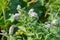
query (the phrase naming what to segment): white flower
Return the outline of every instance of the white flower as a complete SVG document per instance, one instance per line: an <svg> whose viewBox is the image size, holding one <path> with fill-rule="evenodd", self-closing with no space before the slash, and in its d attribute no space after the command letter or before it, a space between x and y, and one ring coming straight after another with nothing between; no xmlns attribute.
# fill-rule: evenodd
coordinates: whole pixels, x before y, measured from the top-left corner
<svg viewBox="0 0 60 40"><path fill-rule="evenodd" d="M30 18L31 17L38 17L37 13L32 11L34 11L34 9L30 9L28 14Z"/></svg>
<svg viewBox="0 0 60 40"><path fill-rule="evenodd" d="M37 13L33 12L28 15L31 17L38 17Z"/></svg>
<svg viewBox="0 0 60 40"><path fill-rule="evenodd" d="M51 26L51 24L46 24L45 26L46 28L50 28Z"/></svg>
<svg viewBox="0 0 60 40"><path fill-rule="evenodd" d="M14 29L14 25L12 25L9 29L9 34L13 34Z"/></svg>
<svg viewBox="0 0 60 40"><path fill-rule="evenodd" d="M30 9L29 12L33 12L34 10L35 9Z"/></svg>
<svg viewBox="0 0 60 40"><path fill-rule="evenodd" d="M8 33L4 30L1 30L2 33L6 34Z"/></svg>
<svg viewBox="0 0 60 40"><path fill-rule="evenodd" d="M5 33L6 31L5 30L1 30L1 32Z"/></svg>
<svg viewBox="0 0 60 40"><path fill-rule="evenodd" d="M14 19L17 20L20 18L20 14L18 13L17 12L14 16Z"/></svg>
<svg viewBox="0 0 60 40"><path fill-rule="evenodd" d="M8 33L4 30L1 30L2 33L6 34Z"/></svg>
<svg viewBox="0 0 60 40"><path fill-rule="evenodd" d="M30 9L28 13L29 14L31 14L34 10L35 9Z"/></svg>
<svg viewBox="0 0 60 40"><path fill-rule="evenodd" d="M17 10L21 9L21 5L17 5Z"/></svg>
<svg viewBox="0 0 60 40"><path fill-rule="evenodd" d="M54 19L55 20L52 20L51 24L55 25L58 24L58 20Z"/></svg>

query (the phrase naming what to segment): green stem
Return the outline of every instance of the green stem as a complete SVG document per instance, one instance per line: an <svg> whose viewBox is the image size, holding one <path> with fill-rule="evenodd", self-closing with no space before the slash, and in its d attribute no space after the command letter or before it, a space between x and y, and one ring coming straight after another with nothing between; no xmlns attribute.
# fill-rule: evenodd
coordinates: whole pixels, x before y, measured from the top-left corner
<svg viewBox="0 0 60 40"><path fill-rule="evenodd" d="M5 34L1 33L0 34L1 35L2 35L6 37L7 38L9 37Z"/></svg>
<svg viewBox="0 0 60 40"><path fill-rule="evenodd" d="M4 18L4 24L6 22L5 13L4 9L2 9Z"/></svg>
<svg viewBox="0 0 60 40"><path fill-rule="evenodd" d="M4 40L4 36L3 35L1 40Z"/></svg>

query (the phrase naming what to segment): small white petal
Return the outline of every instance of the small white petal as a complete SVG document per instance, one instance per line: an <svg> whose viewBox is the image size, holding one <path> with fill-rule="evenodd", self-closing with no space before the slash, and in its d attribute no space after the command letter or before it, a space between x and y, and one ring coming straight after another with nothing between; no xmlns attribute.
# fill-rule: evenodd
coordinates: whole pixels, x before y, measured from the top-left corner
<svg viewBox="0 0 60 40"><path fill-rule="evenodd" d="M30 9L28 13L29 17L38 17L37 13L33 11L35 10L34 9Z"/></svg>
<svg viewBox="0 0 60 40"><path fill-rule="evenodd" d="M29 12L33 12L34 10L35 9L30 9Z"/></svg>
<svg viewBox="0 0 60 40"><path fill-rule="evenodd" d="M15 16L20 16L20 14L19 13L15 13Z"/></svg>
<svg viewBox="0 0 60 40"><path fill-rule="evenodd" d="M17 12L14 16L14 19L17 20L20 18L20 14L18 13Z"/></svg>
<svg viewBox="0 0 60 40"><path fill-rule="evenodd" d="M30 9L28 13L29 14L33 12L34 10L35 9Z"/></svg>
<svg viewBox="0 0 60 40"><path fill-rule="evenodd" d="M17 10L21 9L21 5L17 5Z"/></svg>
<svg viewBox="0 0 60 40"><path fill-rule="evenodd" d="M30 15L28 16L33 17L38 17L38 16L36 12L32 12L28 14Z"/></svg>
<svg viewBox="0 0 60 40"><path fill-rule="evenodd" d="M5 33L6 31L5 30L1 30L1 32Z"/></svg>
<svg viewBox="0 0 60 40"><path fill-rule="evenodd" d="M9 34L13 34L14 29L14 25L12 25L9 29Z"/></svg>
<svg viewBox="0 0 60 40"><path fill-rule="evenodd" d="M51 24L49 24L45 25L46 28L50 28L51 26Z"/></svg>
<svg viewBox="0 0 60 40"><path fill-rule="evenodd" d="M2 33L6 34L8 33L4 30L1 30Z"/></svg>
<svg viewBox="0 0 60 40"><path fill-rule="evenodd" d="M54 19L55 20L52 20L51 24L55 24L54 25L58 24L58 20Z"/></svg>

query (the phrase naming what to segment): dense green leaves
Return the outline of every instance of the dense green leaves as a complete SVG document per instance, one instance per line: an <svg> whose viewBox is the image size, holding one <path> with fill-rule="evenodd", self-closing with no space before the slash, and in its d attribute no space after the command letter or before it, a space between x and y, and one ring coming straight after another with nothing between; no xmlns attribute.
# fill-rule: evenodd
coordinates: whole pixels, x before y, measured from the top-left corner
<svg viewBox="0 0 60 40"><path fill-rule="evenodd" d="M0 35L4 35L7 39L8 40L60 40L60 0L0 0L0 31L3 30L7 31L6 32L6 34L3 33L5 32L0 33ZM9 34L9 30L11 26L11 25L15 25L14 26L13 34L11 35ZM19 10L17 10L17 5L19 5ZM58 21L52 21L56 19ZM4 39L5 40L3 36L1 40ZM33 17L36 16L37 13L37 17ZM59 24L54 24L57 23ZM21 5L21 9L20 7ZM12 31L11 29L10 31ZM33 10L30 10L31 9Z"/></svg>

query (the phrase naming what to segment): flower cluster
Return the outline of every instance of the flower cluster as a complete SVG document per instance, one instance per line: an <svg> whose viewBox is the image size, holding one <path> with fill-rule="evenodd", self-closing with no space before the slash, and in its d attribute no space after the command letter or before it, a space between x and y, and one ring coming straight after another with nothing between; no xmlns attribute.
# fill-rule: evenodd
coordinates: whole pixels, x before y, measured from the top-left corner
<svg viewBox="0 0 60 40"><path fill-rule="evenodd" d="M46 24L45 27L48 28L49 28L53 25L57 25L58 24L58 20L56 19L55 19L51 21L51 24Z"/></svg>
<svg viewBox="0 0 60 40"><path fill-rule="evenodd" d="M22 35L24 32L21 30L17 30L16 34L18 34Z"/></svg>
<svg viewBox="0 0 60 40"><path fill-rule="evenodd" d="M37 19L38 15L35 11L34 13L34 9L30 9L28 13L29 17L36 17Z"/></svg>
<svg viewBox="0 0 60 40"><path fill-rule="evenodd" d="M59 22L60 18L60 16L59 18L60 14L59 16L60 10L60 4L59 0L57 1L52 0L54 1L50 0L46 1L48 0L8 0L11 2L7 3L9 1L7 0L0 0L0 36L1 34L0 38L1 38L0 40L3 39L1 40L5 40L5 38L6 36L7 40L60 40L60 33L59 35L60 31L60 20ZM6 5L7 4L9 5ZM6 10L7 9L9 10ZM2 35L2 38L1 37Z"/></svg>

